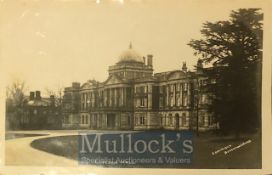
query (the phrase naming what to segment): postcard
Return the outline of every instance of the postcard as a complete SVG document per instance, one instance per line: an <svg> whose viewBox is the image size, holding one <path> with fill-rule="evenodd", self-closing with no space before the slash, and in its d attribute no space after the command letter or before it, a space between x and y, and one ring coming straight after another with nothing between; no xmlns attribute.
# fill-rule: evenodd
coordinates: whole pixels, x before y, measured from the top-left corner
<svg viewBox="0 0 272 175"><path fill-rule="evenodd" d="M219 174L269 174L272 160L269 150L272 146L271 109L271 52L269 52L271 24L268 20L271 16L271 1L223 1L207 0L203 1L151 0L49 0L42 1L26 0L4 1L0 1L0 21L1 78L3 115L2 120L1 160L2 174L140 174L180 173Z"/></svg>

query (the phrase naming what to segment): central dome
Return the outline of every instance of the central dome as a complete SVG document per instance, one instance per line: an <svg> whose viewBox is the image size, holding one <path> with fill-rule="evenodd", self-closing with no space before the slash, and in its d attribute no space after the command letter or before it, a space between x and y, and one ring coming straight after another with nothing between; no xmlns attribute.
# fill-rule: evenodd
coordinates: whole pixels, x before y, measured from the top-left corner
<svg viewBox="0 0 272 175"><path fill-rule="evenodd" d="M129 49L128 49L123 52L122 53L119 57L119 62L139 62L143 63L143 59L141 55L136 52L136 51L132 49L132 45L130 43Z"/></svg>

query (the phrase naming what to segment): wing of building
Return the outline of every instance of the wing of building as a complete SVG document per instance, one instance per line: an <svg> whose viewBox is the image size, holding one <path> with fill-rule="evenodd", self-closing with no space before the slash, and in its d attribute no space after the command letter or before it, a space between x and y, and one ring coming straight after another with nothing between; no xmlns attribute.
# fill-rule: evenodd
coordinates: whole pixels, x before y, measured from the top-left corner
<svg viewBox="0 0 272 175"><path fill-rule="evenodd" d="M7 118L6 121L6 128L9 129L21 129L25 130L40 129L61 129L62 125L62 123L61 106L56 105L55 102L56 98L52 95L48 98L43 97L42 98L40 90L35 92L31 91L29 96L25 96L24 99L24 104L21 105L23 106L15 106L15 108L9 112L8 110L6 113Z"/></svg>
<svg viewBox="0 0 272 175"><path fill-rule="evenodd" d="M166 129L175 130L190 129L194 129L198 124L199 130L205 130L212 129L216 127L212 114L208 112L208 107L211 103L210 97L213 95L204 87L212 81L200 69L193 72L187 71L186 63L183 64L180 70L176 70L153 74L153 57L151 54L144 57L137 53L131 46L121 54L117 63L113 66L109 66L109 75L106 81L100 82L93 80L88 81L82 85L78 83L73 83L71 87L65 88L63 103L64 114L63 127L67 128L106 129L135 130ZM198 67L202 68L201 62L198 62Z"/></svg>

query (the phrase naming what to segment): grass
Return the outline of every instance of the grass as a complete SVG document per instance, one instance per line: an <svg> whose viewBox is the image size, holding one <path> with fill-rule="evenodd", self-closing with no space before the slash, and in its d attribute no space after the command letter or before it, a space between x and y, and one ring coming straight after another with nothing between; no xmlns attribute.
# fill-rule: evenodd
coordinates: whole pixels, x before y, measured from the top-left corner
<svg viewBox="0 0 272 175"><path fill-rule="evenodd" d="M238 140L233 136L228 136L222 137L216 136L212 136L209 134L204 133L204 134L199 136L199 137L194 139L194 151L192 168L221 168L225 169L227 168L231 168L238 169L236 168L247 169L257 169L261 168L261 138L260 134L243 135ZM224 151L214 155L211 153L229 145L232 145L231 149L232 148L237 146L244 142L249 141L247 140L251 140L251 143L245 145L227 154L224 154Z"/></svg>
<svg viewBox="0 0 272 175"><path fill-rule="evenodd" d="M215 136L208 132L204 133L201 133L200 136L193 136L193 142L194 150L192 160L192 164L188 165L166 165L162 167L162 165L152 165L153 167L168 168L187 168L210 169L257 169L261 168L261 135L256 133L254 134L241 135L239 139L237 139L233 136ZM36 140L31 143L31 146L37 149L45 151L54 154L76 160L78 159L78 136L60 136L62 137L57 137L41 139ZM212 151L213 152L229 145L232 145L232 148L237 146L244 142L249 141L247 140L251 140L251 143L245 145L233 151L228 154L224 154L224 150L216 155L212 155ZM141 167L151 167L148 165Z"/></svg>

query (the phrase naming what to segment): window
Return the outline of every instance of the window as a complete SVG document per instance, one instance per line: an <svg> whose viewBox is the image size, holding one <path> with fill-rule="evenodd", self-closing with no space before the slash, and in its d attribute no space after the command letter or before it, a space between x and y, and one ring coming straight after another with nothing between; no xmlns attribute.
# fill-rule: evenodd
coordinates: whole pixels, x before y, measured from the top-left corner
<svg viewBox="0 0 272 175"><path fill-rule="evenodd" d="M169 114L169 116L168 125L172 126L173 121L172 114Z"/></svg>
<svg viewBox="0 0 272 175"><path fill-rule="evenodd" d="M141 98L140 101L140 107L144 107L145 106L145 102L144 98Z"/></svg>
<svg viewBox="0 0 272 175"><path fill-rule="evenodd" d="M88 124L88 115L82 115L81 118L81 124Z"/></svg>
<svg viewBox="0 0 272 175"><path fill-rule="evenodd" d="M83 111L84 109L84 103L82 103L81 108Z"/></svg>
<svg viewBox="0 0 272 175"><path fill-rule="evenodd" d="M160 117L161 120L160 122L162 127L164 124L163 120L163 116L161 116L161 119Z"/></svg>
<svg viewBox="0 0 272 175"><path fill-rule="evenodd" d="M163 99L164 98L160 97L159 102L160 107L163 107L164 106Z"/></svg>
<svg viewBox="0 0 272 175"><path fill-rule="evenodd" d="M199 86L203 86L207 85L207 79L201 79L203 80L199 80Z"/></svg>
<svg viewBox="0 0 272 175"><path fill-rule="evenodd" d="M143 115L141 115L139 119L140 119L139 122L140 125L145 125L145 116Z"/></svg>
<svg viewBox="0 0 272 175"><path fill-rule="evenodd" d="M207 102L207 95L206 94L202 94L201 97L201 104L206 104Z"/></svg>
<svg viewBox="0 0 272 175"><path fill-rule="evenodd" d="M184 96L183 99L183 106L187 106L187 96Z"/></svg>
<svg viewBox="0 0 272 175"><path fill-rule="evenodd" d="M204 124L204 115L200 113L199 117L199 121L197 122L199 122L199 126L203 126Z"/></svg>
<svg viewBox="0 0 272 175"><path fill-rule="evenodd" d="M85 118L85 124L88 124L88 115L86 115Z"/></svg>
<svg viewBox="0 0 272 175"><path fill-rule="evenodd" d="M94 114L93 117L93 126L98 126L98 125L97 122L98 124L97 114Z"/></svg>
<svg viewBox="0 0 272 175"><path fill-rule="evenodd" d="M100 114L96 114L96 118L97 128L100 128L102 125L101 121L100 123L101 117L101 115Z"/></svg>
<svg viewBox="0 0 272 175"><path fill-rule="evenodd" d="M182 115L182 126L186 126L186 114L184 112Z"/></svg>
<svg viewBox="0 0 272 175"><path fill-rule="evenodd" d="M170 96L170 105L171 107L174 106L174 98L172 93Z"/></svg>
<svg viewBox="0 0 272 175"><path fill-rule="evenodd" d="M127 125L130 125L130 116L128 114L127 119Z"/></svg>
<svg viewBox="0 0 272 175"><path fill-rule="evenodd" d="M210 114L208 117L208 125L213 125L214 119Z"/></svg>
<svg viewBox="0 0 272 175"><path fill-rule="evenodd" d="M84 122L84 119L82 115L81 117L81 124L85 123Z"/></svg>
<svg viewBox="0 0 272 175"><path fill-rule="evenodd" d="M212 79L211 82L213 84L217 83L216 82L216 79Z"/></svg>
<svg viewBox="0 0 272 175"><path fill-rule="evenodd" d="M205 126L209 126L213 124L212 123L211 116L207 115L205 117Z"/></svg>
<svg viewBox="0 0 272 175"><path fill-rule="evenodd" d="M140 102L141 100L140 99L136 99L136 107L139 107L140 106Z"/></svg>

